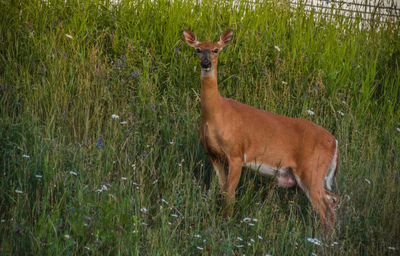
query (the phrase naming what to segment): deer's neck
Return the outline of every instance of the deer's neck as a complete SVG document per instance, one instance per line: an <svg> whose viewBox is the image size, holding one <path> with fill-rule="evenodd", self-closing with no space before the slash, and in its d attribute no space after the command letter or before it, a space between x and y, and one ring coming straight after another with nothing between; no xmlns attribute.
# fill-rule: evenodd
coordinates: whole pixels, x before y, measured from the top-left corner
<svg viewBox="0 0 400 256"><path fill-rule="evenodd" d="M216 116L221 109L220 105L222 100L218 90L217 75L217 71L218 70L214 69L211 74L205 74L202 70L201 79L201 114L203 119L208 119L216 117Z"/></svg>

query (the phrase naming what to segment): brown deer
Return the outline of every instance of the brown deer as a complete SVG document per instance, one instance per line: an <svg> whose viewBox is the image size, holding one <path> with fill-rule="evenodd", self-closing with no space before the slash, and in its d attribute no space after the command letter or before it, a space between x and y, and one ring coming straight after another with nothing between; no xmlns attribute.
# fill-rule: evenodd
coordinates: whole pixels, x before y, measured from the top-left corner
<svg viewBox="0 0 400 256"><path fill-rule="evenodd" d="M335 215L334 208L338 201L338 196L325 189L324 184L330 191L333 178L337 170L339 155L338 143L334 136L322 127L304 119L287 117L263 111L230 99L221 96L218 89L217 76L217 66L219 53L232 39L234 31L230 29L221 34L218 42L200 42L194 33L188 30L183 31L184 39L189 46L194 47L197 53L201 68L201 111L200 140L216 172L222 193L226 196L226 208L228 216L232 213L232 209L235 199L235 189L237 188L243 167L251 168L263 175L276 177L278 186L288 188L298 186L303 190L319 215L326 231L331 231L335 223Z"/></svg>

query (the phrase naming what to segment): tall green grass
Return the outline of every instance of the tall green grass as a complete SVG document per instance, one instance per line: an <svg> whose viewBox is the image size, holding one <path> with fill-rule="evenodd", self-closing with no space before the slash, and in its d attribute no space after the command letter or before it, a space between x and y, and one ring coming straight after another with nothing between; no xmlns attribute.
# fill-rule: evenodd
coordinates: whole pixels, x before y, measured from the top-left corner
<svg viewBox="0 0 400 256"><path fill-rule="evenodd" d="M0 1L0 219L0 252L7 255L114 254L153 255L231 255L236 254L311 255L397 255L400 251L400 128L400 65L399 24L373 25L371 29L360 29L360 19L349 20L339 16L309 16L302 7L293 10L281 2L233 3L226 1L123 1L119 5L108 1L28 1ZM220 56L219 83L221 94L262 109L284 115L306 118L327 128L338 138L341 154L340 169L333 189L340 197L336 230L332 238L323 241L318 219L301 191L278 189L273 180L245 171L238 189L234 216L228 220L221 216L219 189L210 165L198 139L200 81L197 61L192 50L184 44L181 33L184 28L192 29L201 40L216 40L221 32L228 28L234 28L234 39ZM315 236L329 246L317 246L306 240ZM308 116L306 110L313 110L316 115Z"/></svg>

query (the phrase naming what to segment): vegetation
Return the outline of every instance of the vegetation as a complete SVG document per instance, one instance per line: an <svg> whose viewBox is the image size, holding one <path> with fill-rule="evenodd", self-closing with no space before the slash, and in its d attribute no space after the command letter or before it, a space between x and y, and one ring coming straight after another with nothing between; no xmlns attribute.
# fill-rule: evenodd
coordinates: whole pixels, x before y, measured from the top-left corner
<svg viewBox="0 0 400 256"><path fill-rule="evenodd" d="M109 1L16 0L0 2L0 253L6 255L69 255L73 254L108 255L253 255L398 255L400 251L400 88L400 23L379 24L371 22L364 28L361 19L345 19L332 11L331 15L310 15L301 7L294 9L279 1L265 1L252 4L246 1L150 1L130 0L115 4ZM234 216L230 219L221 217L221 198L215 176L198 139L200 78L194 51L184 44L181 32L188 27L202 40L217 40L219 34L227 28L234 28L234 39L221 55L219 66L220 94L262 109L284 115L309 119L331 131L338 138L341 154L340 169L333 189L340 197L336 230L332 237L324 240L317 218L302 191L279 189L273 180L245 171L238 189Z"/></svg>

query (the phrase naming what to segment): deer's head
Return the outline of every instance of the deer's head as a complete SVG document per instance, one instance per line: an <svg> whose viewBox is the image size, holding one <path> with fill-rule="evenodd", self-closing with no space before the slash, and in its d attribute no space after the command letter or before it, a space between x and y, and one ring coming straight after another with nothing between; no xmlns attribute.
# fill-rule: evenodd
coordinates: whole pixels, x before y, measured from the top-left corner
<svg viewBox="0 0 400 256"><path fill-rule="evenodd" d="M219 53L223 47L229 43L232 39L233 35L233 31L234 30L230 29L222 33L218 42L200 42L194 33L190 31L185 29L183 32L184 39L189 46L194 47L197 53L201 68L202 72L202 76L212 75L217 66Z"/></svg>

